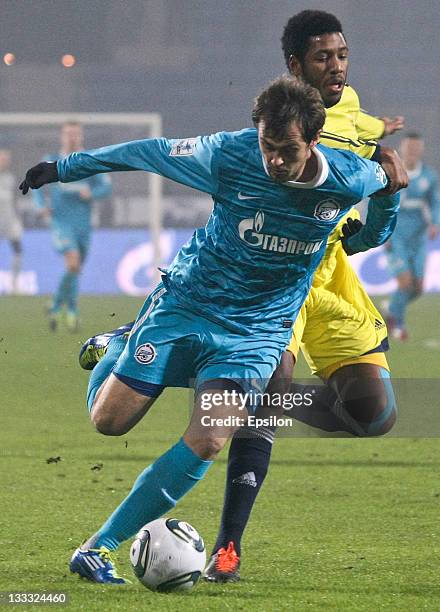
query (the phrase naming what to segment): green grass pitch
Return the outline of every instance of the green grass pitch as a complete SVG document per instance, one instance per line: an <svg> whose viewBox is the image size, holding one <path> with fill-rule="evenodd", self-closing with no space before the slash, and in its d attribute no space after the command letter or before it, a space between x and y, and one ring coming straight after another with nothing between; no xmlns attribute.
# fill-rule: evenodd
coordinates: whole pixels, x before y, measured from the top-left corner
<svg viewBox="0 0 440 612"><path fill-rule="evenodd" d="M83 331L75 336L63 331L53 336L47 331L42 298L0 298L1 461L0 562L0 591L65 591L70 596L69 610L102 611L133 610L251 610L260 611L309 610L440 610L439 553L440 460L436 436L440 389L426 383L426 393L407 392L400 408L404 432L414 436L367 440L319 438L304 431L302 437L279 439L275 444L271 470L259 499L243 543L242 582L229 586L201 584L188 595L159 595L148 592L135 579L127 588L105 587L85 582L69 574L68 562L73 549L100 524L125 495L139 472L174 442L185 426L189 412L189 393L184 390L168 390L146 418L131 433L120 438L106 438L95 433L89 423L84 398L88 375L77 367L77 354L83 337L114 327L134 316L140 300L118 297L82 299ZM440 298L427 295L411 307L409 327L413 340L393 346L390 356L394 377L440 378L440 331L437 324ZM225 450L204 481L180 503L172 515L189 521L201 532L209 548L213 543L221 509L226 456ZM117 552L121 573L130 575L127 543ZM60 457L61 461L48 463L50 457Z"/></svg>

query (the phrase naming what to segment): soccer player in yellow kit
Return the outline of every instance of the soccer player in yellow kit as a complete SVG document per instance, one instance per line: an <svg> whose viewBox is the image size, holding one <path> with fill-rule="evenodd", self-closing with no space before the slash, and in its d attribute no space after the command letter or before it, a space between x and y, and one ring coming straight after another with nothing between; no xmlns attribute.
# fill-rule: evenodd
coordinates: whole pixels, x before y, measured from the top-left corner
<svg viewBox="0 0 440 612"><path fill-rule="evenodd" d="M295 324L294 331L288 350L297 358L299 345L312 372L327 381L340 367L360 363L372 364L389 370L384 352L387 348L387 330L384 320L365 291L350 263L341 241L342 229L348 218L359 219L358 211L351 211L338 225L328 241L326 253L315 275L312 289ZM339 103L326 109L326 120L320 142L331 147L348 149L370 159L376 152L376 143L371 141L380 139L386 131L385 122L360 110L359 98L352 87L345 83ZM393 125L402 122L400 117L387 122L393 121ZM370 433L359 431L359 435ZM293 71L297 68L293 62ZM391 427L392 423L388 423L387 428Z"/></svg>
<svg viewBox="0 0 440 612"><path fill-rule="evenodd" d="M396 418L395 402L385 352L387 348L387 332L384 320L366 293L349 262L341 240L342 232L352 232L360 228L353 220L343 229L348 217L355 218L357 213L352 211L338 225L329 239L325 256L314 276L313 286L295 324L291 342L269 386L271 393L283 392L292 379L293 368L300 347L313 373L318 375L326 384L314 388L314 400L311 406L294 407L290 416L327 431L344 431L359 436L380 435L390 430ZM390 193L407 186L407 176L395 152L372 142L403 127L403 117L377 119L361 111L358 97L354 89L346 84L348 61L348 47L340 23L333 15L320 11L304 11L288 20L282 39L283 51L290 72L316 87L324 100L327 116L320 142L328 146L351 150L362 156L380 161L388 176ZM231 582L239 580L240 542L252 508L268 469L275 427L256 428L248 426L235 433L230 446L225 497L220 528L210 561L205 571L205 579L212 582ZM294 389L299 392L302 388L295 384Z"/></svg>

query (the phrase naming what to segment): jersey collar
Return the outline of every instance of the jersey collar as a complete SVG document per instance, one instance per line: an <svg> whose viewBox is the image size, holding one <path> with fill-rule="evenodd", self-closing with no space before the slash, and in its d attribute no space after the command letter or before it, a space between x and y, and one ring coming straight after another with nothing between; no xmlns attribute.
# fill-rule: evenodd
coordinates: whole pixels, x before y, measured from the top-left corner
<svg viewBox="0 0 440 612"><path fill-rule="evenodd" d="M321 151L320 151L315 147L310 151L317 157L317 170L316 174L314 178L307 182L289 181L283 184L289 187L292 187L304 189L312 189L318 187L324 183L328 176L329 170L328 163L325 157Z"/></svg>

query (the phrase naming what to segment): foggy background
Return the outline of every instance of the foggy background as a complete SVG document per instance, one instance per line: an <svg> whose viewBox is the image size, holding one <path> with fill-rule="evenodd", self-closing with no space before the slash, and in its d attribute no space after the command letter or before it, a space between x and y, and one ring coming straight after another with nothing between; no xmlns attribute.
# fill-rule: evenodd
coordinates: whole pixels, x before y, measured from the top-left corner
<svg viewBox="0 0 440 612"><path fill-rule="evenodd" d="M212 131L241 128L250 123L249 114L252 98L265 83L285 70L280 44L282 29L290 16L305 8L319 8L335 13L342 23L350 49L350 81L359 92L363 107L378 115L405 114L409 129L418 129L426 135L433 163L437 162L434 144L439 141L440 31L439 2L434 0L409 0L377 1L335 0L314 4L281 0L92 0L1 0L0 43L2 53L13 52L17 58L14 66L1 65L0 102L3 111L160 111L164 118L164 131L167 136L189 136ZM71 69L61 68L60 58L65 52L75 55L78 63Z"/></svg>
<svg viewBox="0 0 440 612"><path fill-rule="evenodd" d="M0 59L7 53L14 53L16 60L10 67L0 62L0 106L2 112L160 112L163 117L163 134L169 137L186 137L223 130L239 129L251 125L250 113L253 97L270 80L286 70L280 44L282 31L289 17L305 8L319 8L335 13L342 23L350 49L349 82L358 90L363 108L378 116L404 114L408 130L420 131L426 137L428 162L440 171L437 147L440 137L439 3L431 0L394 0L390 2L341 0L312 4L282 0L130 0L1 0L0 5ZM15 148L15 170L17 174L57 147L57 131L31 129L22 132L3 130L0 141ZM209 202L206 196L199 216L196 203L202 199L193 192L166 182L163 193L178 198L171 206L165 205L165 225L171 210L170 225L198 225L203 221ZM87 129L86 148L147 136L142 132ZM116 178L113 207L130 207L123 199L142 190L133 179L124 178L123 188ZM102 224L118 224L118 212L102 205ZM135 205L128 224L139 225L145 222L144 207ZM71 68L62 67L60 60L65 53L74 55L77 63ZM400 136L392 136L387 142L397 146ZM197 212L186 219L185 212L190 208Z"/></svg>

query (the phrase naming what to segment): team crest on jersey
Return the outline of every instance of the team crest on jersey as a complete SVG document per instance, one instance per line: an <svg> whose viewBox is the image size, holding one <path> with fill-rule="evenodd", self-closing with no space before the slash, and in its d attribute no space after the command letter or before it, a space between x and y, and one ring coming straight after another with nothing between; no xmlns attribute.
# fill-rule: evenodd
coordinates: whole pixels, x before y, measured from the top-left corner
<svg viewBox="0 0 440 612"><path fill-rule="evenodd" d="M314 213L314 217L320 220L325 221L331 221L336 218L340 210L340 204L334 199L329 198L320 202L316 205Z"/></svg>
<svg viewBox="0 0 440 612"><path fill-rule="evenodd" d="M173 144L171 150L169 154L171 156L186 156L191 155L194 153L196 146L197 138L189 138L187 139L179 140Z"/></svg>
<svg viewBox="0 0 440 612"><path fill-rule="evenodd" d="M139 346L136 350L134 356L135 360L142 365L146 365L151 363L156 357L156 351L154 346L150 343L146 343Z"/></svg>
<svg viewBox="0 0 440 612"><path fill-rule="evenodd" d="M381 182L383 186L386 186L388 179L382 167L383 166L377 165L375 171L375 172L377 179Z"/></svg>

